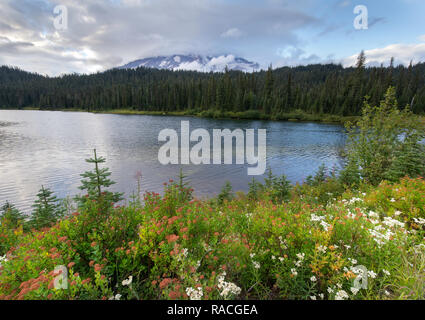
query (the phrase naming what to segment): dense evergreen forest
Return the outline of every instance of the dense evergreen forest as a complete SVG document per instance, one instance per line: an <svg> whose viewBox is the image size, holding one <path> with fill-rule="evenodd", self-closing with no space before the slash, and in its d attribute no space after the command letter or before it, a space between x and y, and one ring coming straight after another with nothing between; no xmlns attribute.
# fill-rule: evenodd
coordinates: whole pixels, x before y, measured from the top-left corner
<svg viewBox="0 0 425 320"><path fill-rule="evenodd" d="M352 116L360 113L364 97L369 97L371 105L378 105L388 87L392 85L396 87L396 93L400 106L410 105L415 113L425 113L425 63L407 66L393 66L393 59L389 67L365 67L365 55L360 53L356 67L346 68L335 64L286 67L251 73L245 73L227 70L222 73L205 73L186 71L174 71L140 68L133 70L112 69L101 73L86 75L69 74L58 77L48 77L5 66L0 67L0 108L20 108L31 107L45 109L75 109L91 111L124 110L175 112L192 110L198 112L225 112L263 114L271 118L279 118L280 114L300 111L310 114L327 114L343 116Z"/></svg>

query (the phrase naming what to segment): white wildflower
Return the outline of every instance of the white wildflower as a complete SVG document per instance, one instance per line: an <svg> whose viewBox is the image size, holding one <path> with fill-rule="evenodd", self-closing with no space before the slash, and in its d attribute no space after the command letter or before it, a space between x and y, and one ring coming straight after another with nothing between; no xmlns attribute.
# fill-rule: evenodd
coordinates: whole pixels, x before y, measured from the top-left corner
<svg viewBox="0 0 425 320"><path fill-rule="evenodd" d="M122 285L124 286L128 286L132 283L133 277L131 276L127 279L122 281Z"/></svg>
<svg viewBox="0 0 425 320"><path fill-rule="evenodd" d="M342 290L340 290L336 293L335 300L344 300L349 298L349 297L346 291Z"/></svg>
<svg viewBox="0 0 425 320"><path fill-rule="evenodd" d="M421 218L413 218L413 219L416 224L423 225L425 224L425 219Z"/></svg>
<svg viewBox="0 0 425 320"><path fill-rule="evenodd" d="M373 211L370 211L368 214L369 217L372 218L378 219L380 218L379 214Z"/></svg>
<svg viewBox="0 0 425 320"><path fill-rule="evenodd" d="M292 268L291 271L292 275L297 276L298 274L295 268Z"/></svg>
<svg viewBox="0 0 425 320"><path fill-rule="evenodd" d="M377 275L374 271L370 270L372 271L368 271L368 276L373 279L376 278Z"/></svg>
<svg viewBox="0 0 425 320"><path fill-rule="evenodd" d="M191 287L190 288L186 288L186 294L189 296L190 300L201 300L201 299L203 295L203 291L201 287L195 289Z"/></svg>
<svg viewBox="0 0 425 320"><path fill-rule="evenodd" d="M325 219L325 217L323 216L318 216L314 214L311 214L311 221L315 222L316 221L321 221Z"/></svg>
<svg viewBox="0 0 425 320"><path fill-rule="evenodd" d="M330 224L326 223L325 221L321 221L320 225L324 228L325 231L328 231L330 227Z"/></svg>
<svg viewBox="0 0 425 320"><path fill-rule="evenodd" d="M228 294L236 295L236 296L240 294L241 290L242 289L235 284L230 282L228 282L224 281L226 274L226 272L223 272L218 278L218 288L221 290L220 295L225 298L226 298L230 295Z"/></svg>
<svg viewBox="0 0 425 320"><path fill-rule="evenodd" d="M309 279L313 282L316 282L317 280L318 279L314 276L313 276Z"/></svg>
<svg viewBox="0 0 425 320"><path fill-rule="evenodd" d="M385 275L390 276L391 275L389 271L385 269L382 270Z"/></svg>
<svg viewBox="0 0 425 320"><path fill-rule="evenodd" d="M326 253L327 247L325 246L319 245L317 248L318 251L324 253Z"/></svg>

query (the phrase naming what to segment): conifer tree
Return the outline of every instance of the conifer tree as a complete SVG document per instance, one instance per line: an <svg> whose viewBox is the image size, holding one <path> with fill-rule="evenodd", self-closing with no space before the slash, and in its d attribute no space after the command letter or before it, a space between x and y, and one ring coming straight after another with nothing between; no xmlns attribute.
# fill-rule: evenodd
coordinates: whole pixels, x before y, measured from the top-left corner
<svg viewBox="0 0 425 320"><path fill-rule="evenodd" d="M233 198L233 189L231 183L228 181L226 181L226 182L217 198L218 203L221 205L226 201L231 201Z"/></svg>
<svg viewBox="0 0 425 320"><path fill-rule="evenodd" d="M34 210L31 215L29 222L30 227L37 229L48 227L52 225L57 221L64 216L64 211L60 204L58 203L59 201L56 196L54 196L51 190L42 186L37 196L37 200L35 202L33 206Z"/></svg>
<svg viewBox="0 0 425 320"><path fill-rule="evenodd" d="M113 203L121 201L123 194L121 193L114 193L105 189L116 183L108 178L111 174L108 168L100 168L99 165L106 162L106 159L102 157L97 157L96 149L94 149L94 157L86 160L89 163L94 164L94 171L87 171L81 175L84 179L81 180L82 185L78 188L81 190L86 190L87 192L86 196L77 196L76 199L81 207L88 201L95 201L100 203L104 203L109 205Z"/></svg>
<svg viewBox="0 0 425 320"><path fill-rule="evenodd" d="M1 223L7 223L10 228L17 228L21 223L25 222L25 216L17 209L16 209L14 205L7 201L6 202L0 209L0 219Z"/></svg>

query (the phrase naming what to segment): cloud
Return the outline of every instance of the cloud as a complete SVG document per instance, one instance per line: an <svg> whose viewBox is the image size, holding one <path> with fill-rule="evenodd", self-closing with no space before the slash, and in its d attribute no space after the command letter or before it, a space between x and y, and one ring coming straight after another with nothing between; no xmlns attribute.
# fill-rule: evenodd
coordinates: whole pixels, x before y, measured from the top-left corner
<svg viewBox="0 0 425 320"><path fill-rule="evenodd" d="M419 35L418 39L423 42L425 42L425 34L420 36Z"/></svg>
<svg viewBox="0 0 425 320"><path fill-rule="evenodd" d="M302 49L297 47L291 46L286 46L286 47L278 49L276 53L280 58L276 63L274 67L293 66L313 64L316 63L321 63L325 62L318 56L314 54L308 54Z"/></svg>
<svg viewBox="0 0 425 320"><path fill-rule="evenodd" d="M337 6L343 8L347 7L351 5L351 1L349 0L341 0L343 1L339 1L337 4Z"/></svg>
<svg viewBox="0 0 425 320"><path fill-rule="evenodd" d="M395 65L401 64L405 65L409 65L410 62L417 63L425 61L425 43L420 43L418 44L394 44L387 46L383 48L378 48L369 50L365 50L366 60L366 64L370 66L378 66L382 64L387 65L389 64L392 57L396 60L394 61ZM341 63L346 67L355 65L358 54L342 59Z"/></svg>
<svg viewBox="0 0 425 320"><path fill-rule="evenodd" d="M221 34L221 37L226 38L238 38L242 36L242 32L237 28L231 28Z"/></svg>
<svg viewBox="0 0 425 320"><path fill-rule="evenodd" d="M299 41L297 32L307 26L318 24L318 20L293 4L288 5L286 1L268 0L267 5L248 0L242 5L236 1L218 0L107 0L1 0L0 5L0 34L11 41L0 46L0 55L4 64L15 65L27 70L54 75L72 72L86 73L105 70L137 59L151 56L192 53L199 54L222 54L230 52L247 56L264 56L270 61L274 55L274 48L267 52L264 48L272 48L279 41L294 45ZM55 30L53 10L58 5L64 5L68 12L68 28L64 30ZM306 6L308 1L299 0L299 6ZM228 40L238 38L237 44Z"/></svg>

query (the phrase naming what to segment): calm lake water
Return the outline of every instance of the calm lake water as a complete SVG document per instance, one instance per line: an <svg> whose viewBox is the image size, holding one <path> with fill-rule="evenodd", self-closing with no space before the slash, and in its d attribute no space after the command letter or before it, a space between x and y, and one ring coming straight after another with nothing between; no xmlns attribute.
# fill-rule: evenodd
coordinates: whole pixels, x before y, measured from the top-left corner
<svg viewBox="0 0 425 320"><path fill-rule="evenodd" d="M96 114L71 112L25 111L0 110L0 206L7 200L13 203L20 209L28 213L39 189L43 185L52 189L59 198L79 193L80 174L93 168L83 160L90 157L94 148L98 149L98 154L107 158L106 164L112 172L112 179L117 182L111 189L125 192L127 197L137 190L137 182L135 177L138 171L142 172L142 190L161 192L164 184L170 178L175 178L182 167L198 197L211 196L218 193L226 181L231 181L234 190L247 190L252 177L247 175L247 167L243 165L173 165L163 166L158 161L158 150L163 143L158 142L158 135L161 130L167 128L174 129L179 133L181 120L190 120L190 129L205 128L212 133L212 129L267 129L267 166L272 168L274 174L285 174L293 183L303 182L308 175L314 174L321 163L330 168L339 169L344 164L338 152L345 144L345 135L343 127L330 124L260 121L219 120L184 117Z"/></svg>

